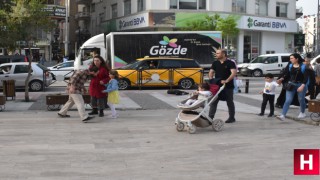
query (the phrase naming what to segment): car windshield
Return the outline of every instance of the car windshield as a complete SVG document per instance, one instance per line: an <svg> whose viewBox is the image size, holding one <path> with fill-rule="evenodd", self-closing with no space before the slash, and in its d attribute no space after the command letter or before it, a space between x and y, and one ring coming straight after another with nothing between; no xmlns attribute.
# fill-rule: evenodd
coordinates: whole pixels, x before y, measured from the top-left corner
<svg viewBox="0 0 320 180"><path fill-rule="evenodd" d="M119 68L120 69L137 69L141 62L142 61L135 61L135 62L128 64Z"/></svg>
<svg viewBox="0 0 320 180"><path fill-rule="evenodd" d="M269 56L261 57L262 56L258 57L251 61L250 63L264 63L268 62L268 60L270 57Z"/></svg>
<svg viewBox="0 0 320 180"><path fill-rule="evenodd" d="M49 69L47 67L41 64L38 64L36 65L44 71L47 71Z"/></svg>

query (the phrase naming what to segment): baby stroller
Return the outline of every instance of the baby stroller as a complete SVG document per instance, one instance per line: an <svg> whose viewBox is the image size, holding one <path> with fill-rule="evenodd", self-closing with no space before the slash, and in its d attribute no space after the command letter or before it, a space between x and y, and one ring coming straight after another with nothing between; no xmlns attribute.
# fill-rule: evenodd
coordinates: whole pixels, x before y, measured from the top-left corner
<svg viewBox="0 0 320 180"><path fill-rule="evenodd" d="M210 126L212 126L213 130L218 132L219 131L223 129L224 123L225 122L220 119L211 119L209 116L210 105L219 98L218 97L218 96L220 92L224 89L225 85L223 85L219 90L213 97L203 100L197 101L193 104L189 106L183 105L189 98L185 100L178 104L178 108L182 109L178 115L175 122L176 128L176 130L180 132L184 130L185 124L188 128L188 132L193 135L196 131L197 127L201 127L202 128ZM200 111L194 111L197 109L202 107L204 108Z"/></svg>

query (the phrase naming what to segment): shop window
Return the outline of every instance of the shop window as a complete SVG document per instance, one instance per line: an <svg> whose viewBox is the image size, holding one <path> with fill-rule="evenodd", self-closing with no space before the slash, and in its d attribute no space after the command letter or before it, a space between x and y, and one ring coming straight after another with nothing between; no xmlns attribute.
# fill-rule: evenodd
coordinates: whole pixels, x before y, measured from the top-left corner
<svg viewBox="0 0 320 180"><path fill-rule="evenodd" d="M246 0L232 0L232 10L233 12L242 13L246 13Z"/></svg>
<svg viewBox="0 0 320 180"><path fill-rule="evenodd" d="M145 9L145 0L138 0L138 12L146 10Z"/></svg>
<svg viewBox="0 0 320 180"><path fill-rule="evenodd" d="M269 0L256 0L255 5L255 13L259 15L266 16L268 15L268 4Z"/></svg>
<svg viewBox="0 0 320 180"><path fill-rule="evenodd" d="M195 10L202 9L206 9L206 0L170 0L170 9L191 9Z"/></svg>
<svg viewBox="0 0 320 180"><path fill-rule="evenodd" d="M289 4L283 3L279 3L278 1L276 8L276 16L279 17L287 17L288 5Z"/></svg>
<svg viewBox="0 0 320 180"><path fill-rule="evenodd" d="M124 0L124 16L132 14L131 13L131 0Z"/></svg>
<svg viewBox="0 0 320 180"><path fill-rule="evenodd" d="M118 13L117 4L113 4L112 6L111 4L111 16L112 18L116 18L118 15Z"/></svg>

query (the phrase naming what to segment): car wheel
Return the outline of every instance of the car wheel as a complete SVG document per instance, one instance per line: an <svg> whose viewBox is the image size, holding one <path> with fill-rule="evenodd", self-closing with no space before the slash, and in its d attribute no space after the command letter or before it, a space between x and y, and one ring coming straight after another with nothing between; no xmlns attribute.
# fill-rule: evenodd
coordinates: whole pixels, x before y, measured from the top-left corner
<svg viewBox="0 0 320 180"><path fill-rule="evenodd" d="M253 77L261 77L263 74L261 70L257 69L253 71L252 74Z"/></svg>
<svg viewBox="0 0 320 180"><path fill-rule="evenodd" d="M43 85L42 81L38 80L34 80L29 83L29 87L31 91L39 91L43 90Z"/></svg>
<svg viewBox="0 0 320 180"><path fill-rule="evenodd" d="M122 90L128 89L130 87L130 83L129 80L125 79L119 79L118 86L119 84L119 89Z"/></svg>
<svg viewBox="0 0 320 180"><path fill-rule="evenodd" d="M189 78L184 78L186 79L181 79L179 83L179 86L184 89L189 89L193 86L194 82L193 80Z"/></svg>

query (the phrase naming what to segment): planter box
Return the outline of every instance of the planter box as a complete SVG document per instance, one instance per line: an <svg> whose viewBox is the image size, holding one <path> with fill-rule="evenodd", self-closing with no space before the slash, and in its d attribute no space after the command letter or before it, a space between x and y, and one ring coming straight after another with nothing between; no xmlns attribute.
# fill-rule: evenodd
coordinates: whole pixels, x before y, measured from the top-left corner
<svg viewBox="0 0 320 180"><path fill-rule="evenodd" d="M56 110L60 109L60 106L65 104L68 100L69 96L68 94L50 94L46 96L46 103L48 107L46 108L49 110ZM84 103L86 104L90 104L91 102L91 98L89 94L85 94L83 95Z"/></svg>
<svg viewBox="0 0 320 180"><path fill-rule="evenodd" d="M5 109L6 97L4 95L0 95L0 111L4 110Z"/></svg>
<svg viewBox="0 0 320 180"><path fill-rule="evenodd" d="M320 113L320 100L309 100L308 105L308 111L311 112Z"/></svg>

